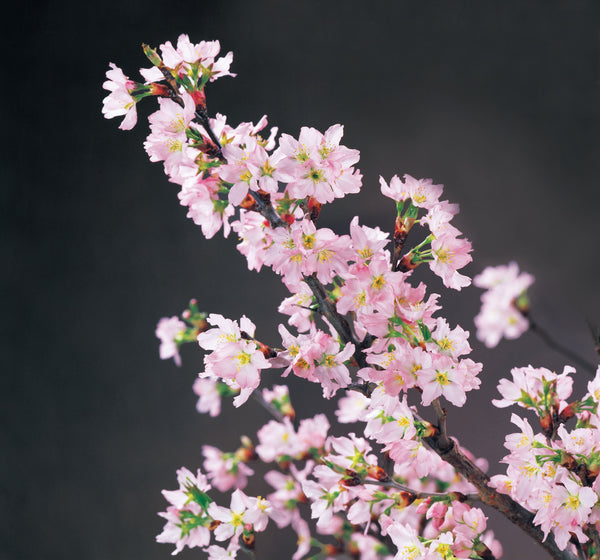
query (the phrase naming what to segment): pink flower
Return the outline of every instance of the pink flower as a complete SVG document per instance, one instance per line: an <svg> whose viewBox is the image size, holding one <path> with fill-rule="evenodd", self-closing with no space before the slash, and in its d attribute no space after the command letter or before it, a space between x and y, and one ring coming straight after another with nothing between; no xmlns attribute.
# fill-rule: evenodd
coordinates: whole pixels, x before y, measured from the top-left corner
<svg viewBox="0 0 600 560"><path fill-rule="evenodd" d="M295 432L294 428L290 420L286 417L283 422L278 422L272 419L257 432L259 443L256 447L256 452L262 461L266 463L274 461L281 457L295 457L301 453L302 447Z"/></svg>
<svg viewBox="0 0 600 560"><path fill-rule="evenodd" d="M240 321L240 325L217 314L210 314L207 319L208 323L216 327L198 335L198 342L205 350L213 350L204 357L205 371L201 377L212 376L235 382L241 389L240 394L234 400L234 405L239 406L245 402L260 383L260 370L272 367L264 356L258 344L250 339L254 336L255 327L253 323L244 316Z"/></svg>
<svg viewBox="0 0 600 560"><path fill-rule="evenodd" d="M458 273L457 271L473 260L469 254L471 250L471 243L465 239L460 239L452 232L450 233L445 233L434 239L431 244L433 259L429 264L432 271L436 274L441 277L443 282L446 287L455 289L460 291L464 287L470 285L471 279Z"/></svg>
<svg viewBox="0 0 600 560"><path fill-rule="evenodd" d="M214 532L216 540L221 541L229 539L234 540L234 538L240 536L244 529L245 524L253 522L249 518L254 516L248 515L248 498L241 490L237 489L232 493L230 508L219 506L213 502L208 506L208 514L214 519L221 522Z"/></svg>
<svg viewBox="0 0 600 560"><path fill-rule="evenodd" d="M520 273L517 263L512 262L506 266L488 267L473 279L475 286L488 290L481 295L482 305L480 312L474 319L477 329L477 338L485 343L489 347L495 347L503 336L508 339L516 339L529 328L529 321L515 304L517 299L524 296L527 289L534 281L534 277L526 273Z"/></svg>
<svg viewBox="0 0 600 560"><path fill-rule="evenodd" d="M365 414L370 402L370 399L357 391L347 391L346 395L338 400L338 408L335 413L338 418L338 422L343 423L351 423L364 420Z"/></svg>
<svg viewBox="0 0 600 560"><path fill-rule="evenodd" d="M281 135L280 146L275 154L282 157L279 166L282 181L288 183L287 190L291 197L300 199L311 196L321 203L331 202L335 199L350 193L355 193L360 190L362 176L351 167L359 161L359 152L339 145L344 130L341 125L333 125L323 134L312 128L302 127L298 141L286 134Z"/></svg>
<svg viewBox="0 0 600 560"><path fill-rule="evenodd" d="M223 227L225 237L229 235L230 227L227 219L234 214L234 207L219 199L217 192L219 187L216 178L211 176L205 178L196 174L197 168L193 176L188 178L183 182L182 189L178 195L181 205L189 207L187 217L192 219L196 225L201 226L203 234L207 239L211 238Z"/></svg>
<svg viewBox="0 0 600 560"><path fill-rule="evenodd" d="M431 369L425 370L419 373L418 382L419 386L423 389L422 398L423 405L428 406L436 398L443 396L456 406L463 406L466 401L465 389L463 385L464 375L459 365L450 358L446 356L439 356L434 361Z"/></svg>
<svg viewBox="0 0 600 560"><path fill-rule="evenodd" d="M247 484L247 477L253 475L254 471L232 453L225 453L215 447L204 445L202 448L202 452L205 458L203 465L212 484L221 492L225 492L234 487L240 489L244 488Z"/></svg>
<svg viewBox="0 0 600 560"><path fill-rule="evenodd" d="M389 234L380 230L380 228L372 228L365 226L360 226L358 215L352 219L350 226L350 231L352 242L352 246L354 250L359 258L360 262L366 262L379 253L389 242Z"/></svg>
<svg viewBox="0 0 600 560"><path fill-rule="evenodd" d="M105 73L108 80L103 83L103 88L111 92L103 101L103 107L102 112L106 118L110 119L118 116L125 116L119 127L121 130L129 130L133 128L137 121L136 101L131 95L137 85L125 75L121 69L111 62L110 65L111 69Z"/></svg>
<svg viewBox="0 0 600 560"><path fill-rule="evenodd" d="M278 311L283 314L289 315L288 323L293 326L301 333L310 330L314 323L311 318L313 313L310 309L314 302L314 294L308 285L304 282L301 282L293 295L283 300L279 306Z"/></svg>
<svg viewBox="0 0 600 560"><path fill-rule="evenodd" d="M176 340L186 329L186 324L176 316L169 318L162 318L157 325L155 332L156 337L160 339L161 343L159 349L160 359L166 359L173 358L176 364L180 367L181 361Z"/></svg>
<svg viewBox="0 0 600 560"><path fill-rule="evenodd" d="M168 41L160 46L163 63L169 68L177 70L180 75L190 75L192 65L198 64L200 68L200 76L206 75L212 81L223 76L236 76L228 71L233 58L232 52L214 61L220 50L219 41L203 41L197 44L190 43L188 35L180 34L176 48ZM140 72L148 82L163 80L163 74L158 68L154 67L150 69L141 69Z"/></svg>
<svg viewBox="0 0 600 560"><path fill-rule="evenodd" d="M162 531L156 538L157 542L175 544L176 548L172 554L177 554L186 546L190 548L207 546L210 541L210 532L208 528L210 521L206 514L206 507L211 500L206 494L211 488L203 474L199 470L196 477L187 468L182 468L177 471L177 477L180 489L173 491L162 490L163 495L172 505L158 515L168 520Z"/></svg>
<svg viewBox="0 0 600 560"><path fill-rule="evenodd" d="M212 378L197 378L194 383L193 388L194 393L200 397L196 405L197 412L203 413L208 412L212 418L219 415L221 410L221 397L217 386L218 382Z"/></svg>
<svg viewBox="0 0 600 560"><path fill-rule="evenodd" d="M422 179L418 180L407 174L404 174L404 183L396 176L392 177L389 186L382 177L380 177L381 193L397 201L403 201L410 198L414 206L428 209L433 207L437 202L443 190L443 185L434 185L431 179Z"/></svg>

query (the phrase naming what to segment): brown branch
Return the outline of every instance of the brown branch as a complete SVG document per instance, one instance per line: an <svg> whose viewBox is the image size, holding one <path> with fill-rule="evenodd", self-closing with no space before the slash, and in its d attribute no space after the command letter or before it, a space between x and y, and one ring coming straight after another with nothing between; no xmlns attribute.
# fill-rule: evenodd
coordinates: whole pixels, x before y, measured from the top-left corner
<svg viewBox="0 0 600 560"><path fill-rule="evenodd" d="M219 141L211 127L207 112L206 107L200 106L195 110L195 115L200 121L203 127L211 140L215 146L217 150L216 154L219 160L225 161L222 150L222 147Z"/></svg>
<svg viewBox="0 0 600 560"><path fill-rule="evenodd" d="M354 357L359 367L368 367L363 353L361 344L355 338L348 322L343 316L338 313L334 303L332 302L323 285L318 279L315 272L311 275L302 278L311 289L323 314L331 324L345 344L352 343L354 346Z"/></svg>
<svg viewBox="0 0 600 560"><path fill-rule="evenodd" d="M547 344L552 349L561 354L568 359L578 364L588 371L591 375L595 375L597 367L592 364L556 340L544 329L537 323L532 320L531 316L527 313L526 317L529 322L529 330L541 338L543 342Z"/></svg>
<svg viewBox="0 0 600 560"><path fill-rule="evenodd" d="M472 503L480 500L478 494L470 494L466 495L455 492L441 493L418 491L398 483L390 478L391 479L386 481L370 480L362 480L361 484L377 485L386 488L394 488L412 495L414 499L439 498L449 498L454 501L458 501L466 503Z"/></svg>
<svg viewBox="0 0 600 560"><path fill-rule="evenodd" d="M556 544L551 534L544 540L544 535L540 528L533 524L534 514L523 507L505 494L501 494L489 486L490 478L468 458L464 454L454 440L442 435L441 433L423 439L427 445L443 459L451 465L467 480L477 489L481 501L502 513L508 520L519 527L539 544L556 560L574 560L573 555L566 551L560 550Z"/></svg>
<svg viewBox="0 0 600 560"><path fill-rule="evenodd" d="M590 540L594 545L596 551L600 551L600 534L598 530L594 524L587 524L584 528L583 532Z"/></svg>

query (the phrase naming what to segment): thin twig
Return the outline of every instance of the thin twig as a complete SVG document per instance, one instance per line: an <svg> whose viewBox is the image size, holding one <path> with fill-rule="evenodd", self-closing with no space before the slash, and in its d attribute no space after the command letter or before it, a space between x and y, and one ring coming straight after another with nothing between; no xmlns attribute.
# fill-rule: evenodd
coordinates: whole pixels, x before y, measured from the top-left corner
<svg viewBox="0 0 600 560"><path fill-rule="evenodd" d="M537 323L532 320L530 316L528 316L529 323L530 325L529 330L536 334L551 348L569 359L577 363L593 375L596 373L597 365L596 367L580 356L554 339L550 334Z"/></svg>
<svg viewBox="0 0 600 560"><path fill-rule="evenodd" d="M584 533L590 540L594 544L596 551L600 550L600 534L598 530L594 524L587 524L584 528Z"/></svg>
<svg viewBox="0 0 600 560"><path fill-rule="evenodd" d="M270 403L264 399L261 392L257 390L252 392L252 397L264 408L273 416L280 422L283 423L286 417L279 411Z"/></svg>
<svg viewBox="0 0 600 560"><path fill-rule="evenodd" d="M360 483L363 484L376 485L388 488L394 488L412 495L417 499L436 498L452 498L454 495L454 499L459 501L472 503L473 502L480 501L479 494L458 495L458 493L441 493L418 491L398 483L392 479L386 481L370 480L365 479Z"/></svg>
<svg viewBox="0 0 600 560"><path fill-rule="evenodd" d="M355 339L347 319L338 313L334 303L330 299L323 285L318 279L315 272L309 276L305 275L303 279L311 289L323 314L329 321L345 344L351 343L355 346L353 355L359 367L367 367L366 359L361 349L361 344Z"/></svg>
<svg viewBox="0 0 600 560"><path fill-rule="evenodd" d="M222 151L222 147L219 141L211 127L207 112L205 107L198 107L195 112L195 116L199 119L203 127L211 140L217 149L217 153L218 159L224 161L224 156Z"/></svg>

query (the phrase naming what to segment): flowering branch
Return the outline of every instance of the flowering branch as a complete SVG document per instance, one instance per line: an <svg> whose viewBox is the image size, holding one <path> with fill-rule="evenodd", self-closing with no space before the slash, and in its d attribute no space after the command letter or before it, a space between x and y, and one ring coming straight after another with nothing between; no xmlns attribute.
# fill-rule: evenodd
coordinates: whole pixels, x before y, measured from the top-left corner
<svg viewBox="0 0 600 560"><path fill-rule="evenodd" d="M392 250L387 249L389 233L351 221L348 236L315 225L325 204L360 190L359 151L340 145L344 128L337 123L323 132L303 126L297 139L272 128L268 138L260 135L268 120L230 126L223 115L208 117L205 86L221 76L230 76L231 53L217 59L221 47L216 40L194 44L183 34L174 47L169 41L156 50L143 46L153 67L139 70L146 83L134 82L112 63L104 86L109 92L102 109L107 118L123 116L121 129L131 129L137 121L136 105L143 97L156 96L160 108L149 117L151 131L144 145L152 161L162 162L171 182L180 185L179 199L207 238L234 230L250 269L272 268L292 294L278 308L289 319L278 327L283 344L276 351L255 337L255 325L244 315L238 321L200 311L194 299L181 317L162 318L156 329L161 358L172 358L180 366L179 345L196 341L205 352L203 370L194 384L199 411L219 415L222 398L231 398L238 408L252 396L274 417L257 432L258 445L245 435L235 453L203 446L205 473L178 470L179 490L163 492L170 505L160 515L168 521L158 541L204 549L211 559L234 558L240 550L254 559L255 536L273 519L279 527L292 526L300 545L292 560L304 558L315 545L327 557L347 553L362 559L408 555L412 558L473 557L490 560L501 555L500 546L488 530L484 512L472 505L477 499L503 513L558 560L596 559L600 546L596 520L600 518L598 479L600 472L600 367L582 400L570 400L573 368L567 365L561 374L533 366L512 369L513 381L501 380L495 406L518 405L537 414L541 433L535 434L529 422L513 414L512 421L521 431L506 437L508 474L488 477L447 432L447 413L441 399L462 408L470 391L478 389L483 365L470 359L469 332L439 316L439 294L429 294L424 283L411 284L413 268L426 263L447 288L460 290L472 280L459 272L471 259L471 244L451 222L459 207L441 198L444 186L406 175L380 181L381 193L395 202L396 212ZM557 342L527 318L528 304L526 290L534 280L514 264L489 268L473 280L484 289L482 311L475 319L478 337L489 347L530 329L566 357L593 371L593 366ZM328 434L330 423L323 413L297 422L286 385L260 389L264 369L277 369L320 385L327 400L344 388L336 413L339 423L363 423L365 438L351 432L338 438ZM241 492L253 472L248 463L257 459L280 466L264 477L274 490L266 499ZM308 502L317 532L333 536L335 545L318 542L299 510ZM421 405L433 409L437 426L420 418L408 403L408 394L418 396ZM408 233L416 223L430 231L403 255ZM209 495L212 485L222 492L232 490L230 508L216 504ZM383 470L371 442L377 443L386 463ZM565 426L572 417L578 422L571 431ZM330 328L323 331L318 316Z"/></svg>

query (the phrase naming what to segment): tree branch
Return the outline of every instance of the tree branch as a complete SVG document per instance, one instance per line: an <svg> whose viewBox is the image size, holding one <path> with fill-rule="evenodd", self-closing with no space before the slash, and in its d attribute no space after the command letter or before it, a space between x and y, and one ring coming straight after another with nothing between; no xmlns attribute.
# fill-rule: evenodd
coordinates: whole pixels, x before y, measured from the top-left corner
<svg viewBox="0 0 600 560"><path fill-rule="evenodd" d="M510 521L516 525L537 542L556 560L575 560L571 554L558 548L551 533L544 541L544 535L540 528L533 524L534 514L524 508L507 495L499 493L489 486L490 478L468 458L464 454L454 440L442 435L440 429L440 433L423 439L431 449L437 453L440 457L451 465L477 489L481 501L499 511Z"/></svg>
<svg viewBox="0 0 600 560"><path fill-rule="evenodd" d="M318 279L315 272L309 276L305 275L303 279L311 289L323 314L331 324L339 335L341 340L346 344L351 343L354 345L354 357L359 367L368 367L363 353L361 344L355 338L348 322L343 316L338 313L334 303L330 299L323 285Z"/></svg>
<svg viewBox="0 0 600 560"><path fill-rule="evenodd" d="M531 319L529 315L527 317L530 325L529 330L534 333L539 337L551 348L581 366L593 375L595 375L597 367L592 364L568 348L564 346L557 341L544 329Z"/></svg>

